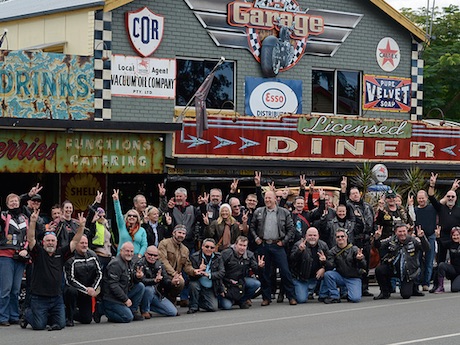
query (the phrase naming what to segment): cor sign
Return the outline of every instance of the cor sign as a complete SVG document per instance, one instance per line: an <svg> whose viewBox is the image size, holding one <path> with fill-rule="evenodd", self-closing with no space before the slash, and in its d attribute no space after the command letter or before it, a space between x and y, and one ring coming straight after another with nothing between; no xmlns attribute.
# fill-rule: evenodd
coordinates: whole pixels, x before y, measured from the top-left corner
<svg viewBox="0 0 460 345"><path fill-rule="evenodd" d="M289 80L246 77L245 83L246 105L246 114L259 117L277 117L286 114L301 113L302 98L302 81L298 80Z"/></svg>
<svg viewBox="0 0 460 345"><path fill-rule="evenodd" d="M126 25L131 45L141 56L146 57L150 56L157 49L161 42L164 31L164 17L156 14L146 7L134 11L126 13Z"/></svg>

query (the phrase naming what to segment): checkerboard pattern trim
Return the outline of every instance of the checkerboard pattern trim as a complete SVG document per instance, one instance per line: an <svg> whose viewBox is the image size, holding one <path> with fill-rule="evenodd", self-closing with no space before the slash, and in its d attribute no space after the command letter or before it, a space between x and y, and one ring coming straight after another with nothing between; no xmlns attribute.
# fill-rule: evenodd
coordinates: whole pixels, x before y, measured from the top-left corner
<svg viewBox="0 0 460 345"><path fill-rule="evenodd" d="M112 12L95 11L94 36L94 70L95 80L94 109L95 113L94 118L96 121L109 120L111 119L111 60L107 58L111 57L112 33Z"/></svg>
<svg viewBox="0 0 460 345"><path fill-rule="evenodd" d="M424 61L420 58L423 48L423 44L417 42L413 40L412 45L411 70L411 94L411 120L421 120L423 115L423 73Z"/></svg>

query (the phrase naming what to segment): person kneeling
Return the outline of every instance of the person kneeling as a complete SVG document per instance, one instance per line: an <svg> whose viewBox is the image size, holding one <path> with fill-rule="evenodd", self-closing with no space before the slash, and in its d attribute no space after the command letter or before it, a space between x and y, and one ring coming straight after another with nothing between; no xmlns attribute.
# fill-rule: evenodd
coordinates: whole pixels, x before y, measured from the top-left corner
<svg viewBox="0 0 460 345"><path fill-rule="evenodd" d="M218 303L217 296L223 292L222 285L222 281L225 272L223 262L220 253L215 252L216 244L214 239L206 238L203 242L201 250L194 253L190 258L192 265L195 270L195 275L190 278L190 302L188 314L192 314L196 312L201 308L207 311L216 311L218 307Z"/></svg>

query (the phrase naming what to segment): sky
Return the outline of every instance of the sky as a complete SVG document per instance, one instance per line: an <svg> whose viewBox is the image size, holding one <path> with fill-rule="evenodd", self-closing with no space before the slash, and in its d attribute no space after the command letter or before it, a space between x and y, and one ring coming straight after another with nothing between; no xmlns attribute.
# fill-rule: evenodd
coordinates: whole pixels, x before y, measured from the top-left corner
<svg viewBox="0 0 460 345"><path fill-rule="evenodd" d="M418 9L422 7L426 7L427 5L427 0L384 0L388 3L393 7L398 10L404 7L407 8ZM451 4L455 4L460 5L460 1L458 0L434 0L435 2L435 6L440 8L445 7L446 7ZM433 0L430 0L430 5L429 3L430 8L431 8L433 4Z"/></svg>

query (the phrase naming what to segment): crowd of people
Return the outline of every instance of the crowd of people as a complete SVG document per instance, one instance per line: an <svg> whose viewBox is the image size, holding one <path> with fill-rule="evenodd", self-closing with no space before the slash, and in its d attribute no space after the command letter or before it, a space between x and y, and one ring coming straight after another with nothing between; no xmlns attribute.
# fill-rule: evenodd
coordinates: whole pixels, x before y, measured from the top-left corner
<svg viewBox="0 0 460 345"><path fill-rule="evenodd" d="M187 315L202 311L228 310L235 307L249 309L258 295L262 296L261 306L269 306L274 300L295 305L316 299L322 303L359 302L364 297L372 297L376 300L387 299L398 289L402 298L425 295L422 291L444 293L444 279L452 280L451 292L460 291L460 208L456 202L460 180L455 180L451 188L440 201L435 197L437 174L431 174L428 188L408 197L407 205L403 205L402 197L388 189L374 207L364 200L364 195L355 187L349 188L347 178L342 178L338 201L301 175L298 195L290 196L287 189L277 190L272 182L263 193L260 171L254 175L255 191L244 198L238 194L238 179L234 179L226 198L220 189L214 188L198 197L197 206L187 202L188 190L179 187L170 195L163 184L158 185L159 199L157 206L149 205L144 195L138 194L124 213L117 189L112 192L115 224L112 229L101 204L103 193L98 191L86 214L80 213L73 219L73 205L69 200L51 208L51 221L47 223L40 215L41 197L39 193L43 187L38 184L22 195L10 194L6 197L6 209L0 214L0 327L18 324L23 328L58 330L80 323L100 322L103 315L111 322L124 323L149 319L156 314L172 317L180 315L176 306L188 307ZM376 296L369 292L369 270L371 262L376 262L375 276L381 292ZM24 274L26 278L26 296L23 308L19 307L19 295Z"/></svg>

